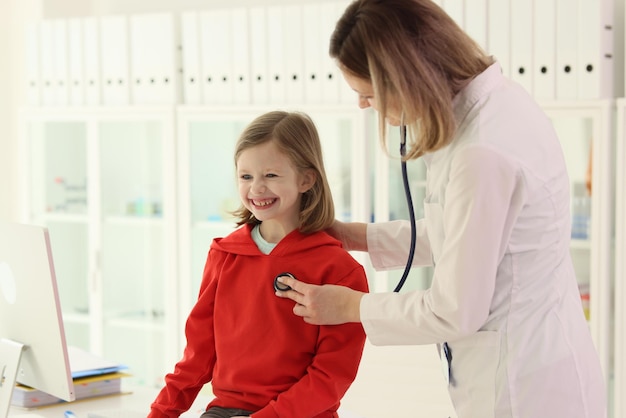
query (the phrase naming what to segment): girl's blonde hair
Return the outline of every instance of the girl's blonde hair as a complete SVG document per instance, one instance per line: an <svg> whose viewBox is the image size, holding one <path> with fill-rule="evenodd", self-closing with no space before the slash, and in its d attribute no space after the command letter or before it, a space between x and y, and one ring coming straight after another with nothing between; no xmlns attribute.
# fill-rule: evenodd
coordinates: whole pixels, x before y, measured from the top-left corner
<svg viewBox="0 0 626 418"><path fill-rule="evenodd" d="M288 157L296 170L301 174L310 169L315 175L314 185L302 195L299 219L299 230L303 233L310 233L327 229L334 223L334 205L324 166L322 149L317 129L309 116L299 112L271 111L258 117L249 124L242 133L237 142L235 152L235 166L242 152L256 146L273 141L281 152ZM238 225L260 223L247 208L242 205L234 214L239 220Z"/></svg>
<svg viewBox="0 0 626 418"><path fill-rule="evenodd" d="M330 42L330 55L337 60L341 69L357 77L371 82L379 108L380 135L383 146L386 150L386 136L385 121L388 99L398 100L409 132L407 159L415 159L428 152L442 148L452 140L456 127L452 102L454 96L473 78L482 72L494 62L444 11L431 0L354 0L337 23Z"/></svg>

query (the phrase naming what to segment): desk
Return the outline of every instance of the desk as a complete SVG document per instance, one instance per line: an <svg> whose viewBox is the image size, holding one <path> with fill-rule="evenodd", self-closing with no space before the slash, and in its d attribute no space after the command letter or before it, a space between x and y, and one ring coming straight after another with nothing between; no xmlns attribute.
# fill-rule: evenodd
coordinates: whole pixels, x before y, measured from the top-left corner
<svg viewBox="0 0 626 418"><path fill-rule="evenodd" d="M15 407L11 407L9 414L9 418L64 418L64 412L68 410L72 411L77 418L87 418L88 413L93 412L111 410L124 410L142 412L147 415L149 411L151 402L157 397L159 389L140 387L130 389L123 394L85 399L68 403L63 403L32 409L27 409ZM196 399L193 405L188 411L180 416L184 418L198 418L202 413L212 397L200 394ZM340 418L363 418L340 408L339 412ZM129 416L120 418L134 418Z"/></svg>

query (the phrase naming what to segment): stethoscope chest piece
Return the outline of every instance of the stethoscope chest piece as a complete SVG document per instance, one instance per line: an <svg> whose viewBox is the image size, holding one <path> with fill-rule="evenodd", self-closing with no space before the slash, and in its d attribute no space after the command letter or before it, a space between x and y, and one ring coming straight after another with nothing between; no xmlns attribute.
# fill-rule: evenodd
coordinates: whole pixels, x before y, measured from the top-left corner
<svg viewBox="0 0 626 418"><path fill-rule="evenodd" d="M295 276L293 274L286 272L282 272L276 276L273 282L273 286L275 291L286 291L291 290L291 287L278 281L279 278L284 277L289 277L295 280Z"/></svg>

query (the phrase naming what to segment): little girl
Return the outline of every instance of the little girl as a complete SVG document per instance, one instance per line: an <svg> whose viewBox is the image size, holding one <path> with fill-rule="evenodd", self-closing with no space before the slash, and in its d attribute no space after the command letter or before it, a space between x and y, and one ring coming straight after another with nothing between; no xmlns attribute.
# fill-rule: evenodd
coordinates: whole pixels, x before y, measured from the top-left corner
<svg viewBox="0 0 626 418"><path fill-rule="evenodd" d="M335 326L317 326L308 324L293 313L293 301L275 297L274 283L277 276L288 273L302 281L314 284L339 284L367 292L367 280L363 269L336 239L323 232L334 222L334 206L324 168L321 145L316 128L310 118L304 114L273 111L258 117L243 132L236 145L235 160L241 206L235 213L241 226L227 237L215 239L208 254L198 300L186 323L187 344L182 358L165 378L166 384L152 404L150 417L176 417L188 409L205 383L211 382L214 396L202 418L242 417L327 418L336 417L340 401L356 375L366 337L360 323Z"/></svg>

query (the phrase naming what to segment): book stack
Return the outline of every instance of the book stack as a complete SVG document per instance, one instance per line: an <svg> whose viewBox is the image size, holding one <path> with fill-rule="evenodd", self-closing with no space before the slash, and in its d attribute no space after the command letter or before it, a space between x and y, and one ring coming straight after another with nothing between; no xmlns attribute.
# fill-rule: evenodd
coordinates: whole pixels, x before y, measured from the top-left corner
<svg viewBox="0 0 626 418"><path fill-rule="evenodd" d="M68 351L74 386L75 399L78 400L101 396L117 394L122 393L122 379L131 375L124 372L127 367L123 365L103 359L76 347L68 347ZM17 384L12 394L11 405L26 408L32 408L66 402L57 397L27 386Z"/></svg>

